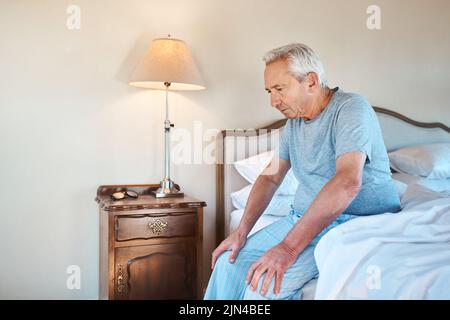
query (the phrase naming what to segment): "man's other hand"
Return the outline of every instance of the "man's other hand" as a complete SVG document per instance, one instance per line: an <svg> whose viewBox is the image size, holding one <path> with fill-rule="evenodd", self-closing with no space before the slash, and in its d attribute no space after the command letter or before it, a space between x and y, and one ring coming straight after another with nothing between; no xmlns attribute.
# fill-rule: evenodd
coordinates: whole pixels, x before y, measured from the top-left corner
<svg viewBox="0 0 450 320"><path fill-rule="evenodd" d="M251 284L251 288L254 292L257 289L259 281L265 272L266 274L260 293L261 295L265 295L267 292L270 284L273 277L275 277L274 294L279 294L281 289L281 285L283 277L287 269L296 261L298 254L291 249L283 241L279 244L272 248L253 264L250 268L246 279L246 283Z"/></svg>
<svg viewBox="0 0 450 320"><path fill-rule="evenodd" d="M231 254L229 258L229 262L232 263L234 262L241 248L245 245L247 237L246 235L240 233L238 229L232 233L224 240L220 244L212 253L212 269L214 269L216 262L218 258L224 251L231 250Z"/></svg>

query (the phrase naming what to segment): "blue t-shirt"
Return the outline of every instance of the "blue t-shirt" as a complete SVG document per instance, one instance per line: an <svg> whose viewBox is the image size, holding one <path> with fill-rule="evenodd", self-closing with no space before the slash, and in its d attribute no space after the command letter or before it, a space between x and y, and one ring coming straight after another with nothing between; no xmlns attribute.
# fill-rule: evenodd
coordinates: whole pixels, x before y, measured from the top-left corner
<svg viewBox="0 0 450 320"><path fill-rule="evenodd" d="M311 120L297 119L288 119L282 133L279 148L279 157L290 162L293 172L299 183L294 199L293 208L300 213L305 213L323 187L336 173L336 159L343 154L355 151L359 151L367 155L366 162L363 169L362 186L359 193L343 214L354 215L370 215L388 212L398 212L400 208L400 203L395 186L392 180L388 158L377 116L370 104L362 96L352 93L347 93L335 87L333 96L325 109L315 118Z"/></svg>

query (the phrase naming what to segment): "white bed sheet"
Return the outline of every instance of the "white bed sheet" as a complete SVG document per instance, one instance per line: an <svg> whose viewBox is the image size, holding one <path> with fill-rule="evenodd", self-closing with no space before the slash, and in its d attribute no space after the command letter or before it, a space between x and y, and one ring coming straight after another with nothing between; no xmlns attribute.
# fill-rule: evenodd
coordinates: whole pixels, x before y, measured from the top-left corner
<svg viewBox="0 0 450 320"><path fill-rule="evenodd" d="M315 299L450 299L450 197L424 188L418 185L411 185L405 194L408 201L404 210L396 214L389 213L353 219L333 229L324 236L316 247L315 256L320 275L317 283Z"/></svg>

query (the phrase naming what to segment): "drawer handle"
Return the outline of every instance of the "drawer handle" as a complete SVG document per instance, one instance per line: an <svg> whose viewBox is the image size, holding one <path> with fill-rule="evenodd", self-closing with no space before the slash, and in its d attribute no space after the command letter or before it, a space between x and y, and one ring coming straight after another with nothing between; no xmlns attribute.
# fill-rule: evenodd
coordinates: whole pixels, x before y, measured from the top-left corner
<svg viewBox="0 0 450 320"><path fill-rule="evenodd" d="M148 226L150 230L151 230L153 234L158 235L162 234L165 230L168 224L168 222L163 221L159 219L158 219L153 222L149 222Z"/></svg>

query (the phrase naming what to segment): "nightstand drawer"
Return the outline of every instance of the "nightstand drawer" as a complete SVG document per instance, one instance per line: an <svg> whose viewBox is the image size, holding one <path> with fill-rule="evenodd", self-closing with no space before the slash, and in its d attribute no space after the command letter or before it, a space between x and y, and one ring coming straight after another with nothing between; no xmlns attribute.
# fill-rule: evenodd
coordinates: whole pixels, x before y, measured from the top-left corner
<svg viewBox="0 0 450 320"><path fill-rule="evenodd" d="M122 241L157 238L164 237L189 236L196 236L196 231L197 219L195 213L176 213L178 214L164 215L160 215L156 216L152 215L128 216L116 216L116 241Z"/></svg>

